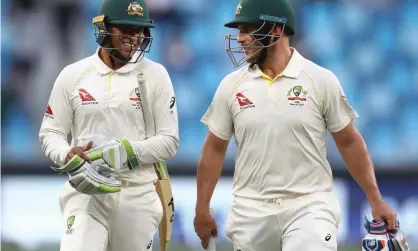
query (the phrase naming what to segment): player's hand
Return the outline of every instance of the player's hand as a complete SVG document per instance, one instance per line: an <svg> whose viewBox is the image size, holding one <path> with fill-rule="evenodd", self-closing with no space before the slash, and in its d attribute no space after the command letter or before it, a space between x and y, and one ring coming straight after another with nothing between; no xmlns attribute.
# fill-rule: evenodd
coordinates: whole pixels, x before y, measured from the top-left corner
<svg viewBox="0 0 418 251"><path fill-rule="evenodd" d="M209 211L207 212L197 212L194 219L194 228L196 233L199 237L201 240L201 244L204 249L206 249L208 245L209 240L211 236L215 236L215 238L218 234L217 229L217 225L215 220L212 216Z"/></svg>
<svg viewBox="0 0 418 251"><path fill-rule="evenodd" d="M100 156L108 165L116 170L127 169L134 169L139 167L139 161L136 154L135 150L131 142L127 138L123 138L119 140L114 140L106 141L99 145L86 152L87 156Z"/></svg>
<svg viewBox="0 0 418 251"><path fill-rule="evenodd" d="M372 215L375 221L378 222L382 220L386 221L388 225L388 229L391 230L395 229L397 224L397 216L395 212L385 201L381 200L380 200L375 201L370 203L372 211Z"/></svg>
<svg viewBox="0 0 418 251"><path fill-rule="evenodd" d="M112 176L114 170L105 163L103 159L99 158L92 158L91 163L88 163L79 156L75 154L72 159L68 161L68 163L62 166L58 167L50 167L55 171L61 173L67 173L69 176L69 184L76 190L82 193L91 195L96 194L111 193L120 192L121 188L121 183Z"/></svg>
<svg viewBox="0 0 418 251"><path fill-rule="evenodd" d="M64 165L76 155L80 156L82 159L90 163L91 163L90 159L89 158L85 152L91 149L93 145L93 141L89 141L85 146L76 146L74 147L68 152L64 161Z"/></svg>

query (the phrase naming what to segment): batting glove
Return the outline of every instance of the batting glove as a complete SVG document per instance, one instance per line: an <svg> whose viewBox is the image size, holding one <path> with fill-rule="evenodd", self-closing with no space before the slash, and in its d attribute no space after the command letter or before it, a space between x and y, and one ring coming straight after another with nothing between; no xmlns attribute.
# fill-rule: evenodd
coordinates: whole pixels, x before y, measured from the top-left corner
<svg viewBox="0 0 418 251"><path fill-rule="evenodd" d="M92 154L98 157L103 159L107 165L116 170L127 169L134 169L139 167L139 161L136 154L134 149L130 141L126 138L122 138L121 140L112 140L105 142L98 146L88 151L88 155Z"/></svg>
<svg viewBox="0 0 418 251"><path fill-rule="evenodd" d="M78 191L85 194L96 194L111 193L120 192L121 188L120 181L116 180L112 175L113 169L108 166L99 156L92 154L88 155L92 162L90 163L87 162L77 155L76 155L62 167L50 167L54 170L60 173L68 173L69 177L69 182L72 187Z"/></svg>
<svg viewBox="0 0 418 251"><path fill-rule="evenodd" d="M364 228L365 227L367 231L367 235L363 238L362 243L362 250L365 251L410 251L409 246L404 235L400 229L399 222L397 223L396 229L392 230L387 229L388 224L384 221L377 222L373 220L371 223L365 216Z"/></svg>

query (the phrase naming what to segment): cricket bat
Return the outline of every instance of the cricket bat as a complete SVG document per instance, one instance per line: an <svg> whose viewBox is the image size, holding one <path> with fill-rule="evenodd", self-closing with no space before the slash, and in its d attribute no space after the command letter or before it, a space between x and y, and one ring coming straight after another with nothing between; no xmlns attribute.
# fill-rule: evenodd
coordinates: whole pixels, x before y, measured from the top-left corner
<svg viewBox="0 0 418 251"><path fill-rule="evenodd" d="M169 242L170 242L172 229L174 218L174 203L171 186L166 164L164 161L162 161L154 164L154 168L158 178L158 180L155 185L159 197L163 206L163 218L159 226L160 251L167 251ZM143 116L147 139L156 135L156 131L151 103L151 96L149 91L146 84L146 78L142 72L137 71L138 90L141 96L142 104L141 108L143 112Z"/></svg>
<svg viewBox="0 0 418 251"><path fill-rule="evenodd" d="M211 236L209 240L208 245L206 249L206 251L216 251L216 238L215 236ZM210 208L210 213L213 217L214 215L213 210L214 209Z"/></svg>
<svg viewBox="0 0 418 251"><path fill-rule="evenodd" d="M163 218L159 226L159 242L161 251L167 251L169 242L170 242L173 223L174 221L174 201L169 177L166 164L165 162L161 162L154 164L154 166L158 179L157 183L155 184L157 193L158 193L160 199L163 206Z"/></svg>

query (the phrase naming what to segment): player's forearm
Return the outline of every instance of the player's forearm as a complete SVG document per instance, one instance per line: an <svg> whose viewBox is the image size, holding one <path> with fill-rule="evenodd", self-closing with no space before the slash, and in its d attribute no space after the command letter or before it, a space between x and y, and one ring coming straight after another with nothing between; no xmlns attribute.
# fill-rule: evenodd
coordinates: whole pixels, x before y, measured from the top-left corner
<svg viewBox="0 0 418 251"><path fill-rule="evenodd" d="M382 199L378 187L375 175L373 164L369 154L365 143L362 137L360 136L354 139L350 144L340 147L340 151L344 160L348 170L351 175L356 181L365 193L368 198L369 202L377 201Z"/></svg>
<svg viewBox="0 0 418 251"><path fill-rule="evenodd" d="M135 150L140 164L151 164L156 163L162 161L166 161L173 157L177 152L179 145L179 141L178 136L170 135L157 135L155 136L143 141L133 141L131 142Z"/></svg>
<svg viewBox="0 0 418 251"><path fill-rule="evenodd" d="M206 151L204 150L198 166L197 175L197 195L196 212L209 212L210 202L212 196L216 185L218 181L221 174L222 169L225 156L225 153L209 150Z"/></svg>
<svg viewBox="0 0 418 251"><path fill-rule="evenodd" d="M71 147L67 141L66 137L60 133L52 130L46 129L42 129L39 135L39 139L42 147L42 150L47 157L56 164L60 166L64 164L64 161L67 153L70 151Z"/></svg>

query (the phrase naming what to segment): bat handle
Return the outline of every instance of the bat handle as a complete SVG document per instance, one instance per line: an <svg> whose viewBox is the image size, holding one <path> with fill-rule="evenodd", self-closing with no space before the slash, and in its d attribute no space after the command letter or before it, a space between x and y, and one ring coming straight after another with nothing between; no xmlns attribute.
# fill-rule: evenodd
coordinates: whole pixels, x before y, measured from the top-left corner
<svg viewBox="0 0 418 251"><path fill-rule="evenodd" d="M206 250L209 251L216 251L216 240L214 236L212 236L209 240L208 245Z"/></svg>
<svg viewBox="0 0 418 251"><path fill-rule="evenodd" d="M209 251L216 251L216 238L215 236L211 236L209 240L208 245L206 250ZM211 215L214 216L212 208L210 210Z"/></svg>

